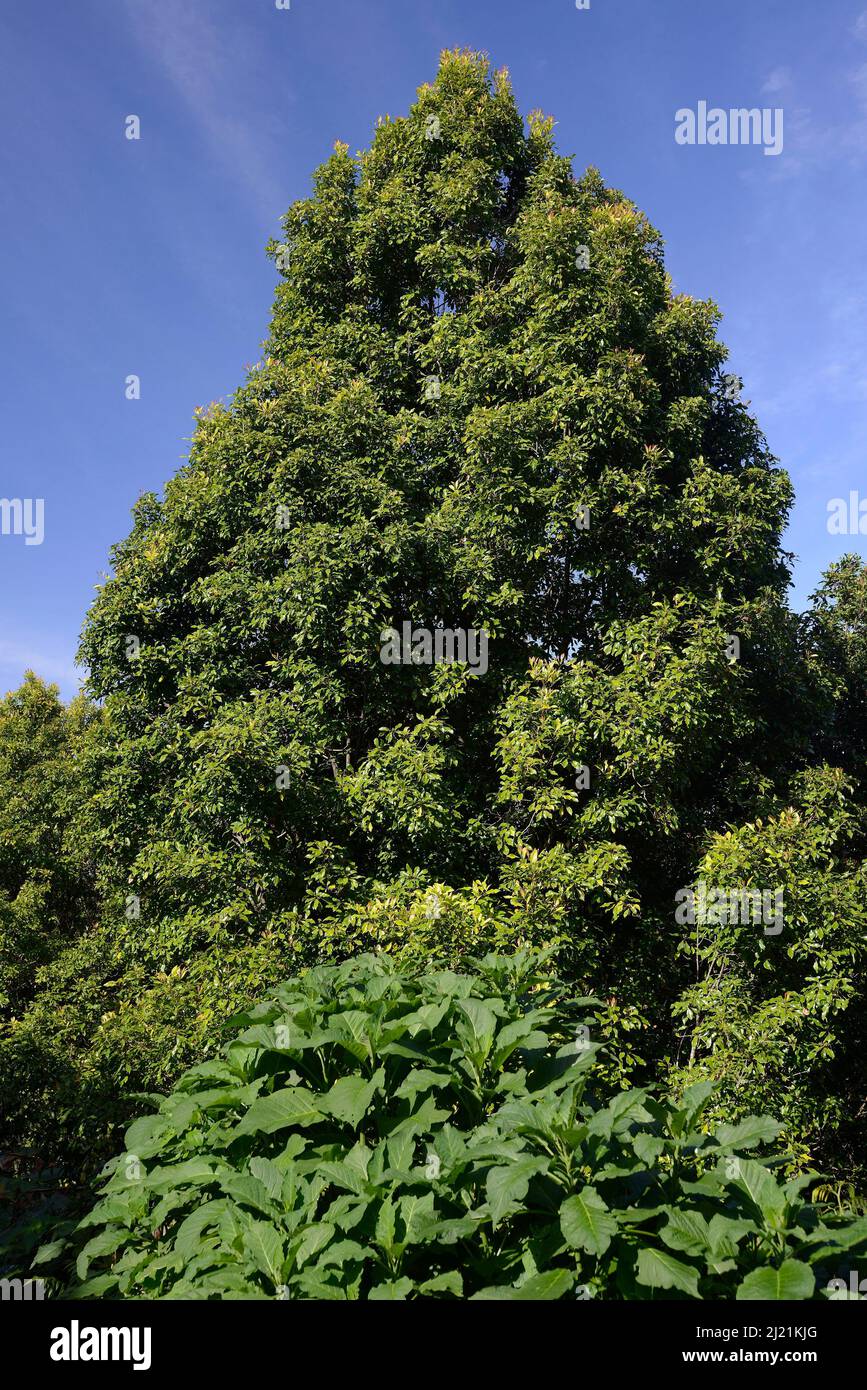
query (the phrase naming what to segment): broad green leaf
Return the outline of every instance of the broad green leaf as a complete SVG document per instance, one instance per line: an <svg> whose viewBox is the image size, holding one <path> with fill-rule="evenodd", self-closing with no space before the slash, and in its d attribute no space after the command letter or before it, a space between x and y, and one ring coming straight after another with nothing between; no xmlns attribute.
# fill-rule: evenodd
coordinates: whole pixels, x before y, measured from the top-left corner
<svg viewBox="0 0 867 1390"><path fill-rule="evenodd" d="M369 1031L373 1021L368 1013L358 1010L349 1010L332 1016L331 1025L339 1042L357 1061L364 1061L370 1058L372 1054Z"/></svg>
<svg viewBox="0 0 867 1390"><path fill-rule="evenodd" d="M336 1227L328 1221L307 1226L303 1231L300 1240L294 1250L294 1259L296 1267L300 1269L303 1265L327 1246L334 1236Z"/></svg>
<svg viewBox="0 0 867 1390"><path fill-rule="evenodd" d="M786 1208L786 1195L769 1169L753 1160L735 1159L736 1165L733 1178L729 1173L728 1160L720 1160L716 1170L718 1175L727 1179L730 1185L746 1194L752 1203L766 1218L773 1216L780 1217Z"/></svg>
<svg viewBox="0 0 867 1390"><path fill-rule="evenodd" d="M385 1251L391 1251L395 1244L397 1215L393 1201L389 1198L381 1203L377 1216L375 1231L375 1240Z"/></svg>
<svg viewBox="0 0 867 1390"><path fill-rule="evenodd" d="M453 1079L448 1073L420 1067L411 1069L408 1074L394 1092L396 1098L412 1098L420 1092L425 1092L431 1089L442 1088L451 1084Z"/></svg>
<svg viewBox="0 0 867 1390"><path fill-rule="evenodd" d="M754 1270L739 1285L735 1296L738 1301L778 1300L802 1300L811 1298L815 1288L815 1276L809 1266L795 1259L786 1259L779 1268L766 1268Z"/></svg>
<svg viewBox="0 0 867 1390"><path fill-rule="evenodd" d="M308 1127L323 1119L323 1114L313 1093L302 1087L289 1087L271 1095L259 1098L250 1107L234 1131L235 1137L258 1132L269 1134L294 1126Z"/></svg>
<svg viewBox="0 0 867 1390"><path fill-rule="evenodd" d="M487 1057L491 1049L497 1025L496 1015L481 1001L470 998L458 1001L457 1008L465 1016L466 1022L459 1024L458 1031L461 1036L465 1036L469 1040L470 1049L474 1056L483 1059Z"/></svg>
<svg viewBox="0 0 867 1390"><path fill-rule="evenodd" d="M126 1229L109 1227L92 1238L77 1257L76 1264L76 1272L80 1281L85 1281L92 1261L100 1256L113 1254L132 1238L132 1233Z"/></svg>
<svg viewBox="0 0 867 1390"><path fill-rule="evenodd" d="M810 1250L811 1260L817 1261L835 1253L852 1249L862 1243L867 1244L867 1217L862 1217L840 1226L821 1225L818 1229L810 1233L803 1242L805 1246L817 1246L821 1248Z"/></svg>
<svg viewBox="0 0 867 1390"><path fill-rule="evenodd" d="M420 1294L450 1293L459 1298L463 1297L463 1280L459 1271L451 1271L439 1275L426 1281L419 1286Z"/></svg>
<svg viewBox="0 0 867 1390"><path fill-rule="evenodd" d="M329 1244L317 1259L315 1269L324 1269L332 1265L341 1266L349 1262L360 1263L374 1258L374 1252L368 1247L363 1246L356 1241L346 1239Z"/></svg>
<svg viewBox="0 0 867 1390"><path fill-rule="evenodd" d="M487 1175L486 1186L487 1198L490 1206L493 1223L496 1227L511 1208L526 1197L530 1180L535 1175L546 1170L549 1164L547 1159L531 1158L522 1158L504 1167L492 1168Z"/></svg>
<svg viewBox="0 0 867 1390"><path fill-rule="evenodd" d="M710 1232L706 1219L699 1213L685 1209L670 1209L667 1225L660 1232L661 1238L669 1248L691 1254L707 1254L712 1248Z"/></svg>
<svg viewBox="0 0 867 1390"><path fill-rule="evenodd" d="M712 1218L709 1224L709 1234L712 1252L715 1256L727 1258L735 1255L740 1241L745 1234L759 1234L759 1228L754 1222L730 1217L717 1212Z"/></svg>
<svg viewBox="0 0 867 1390"><path fill-rule="evenodd" d="M629 1121L649 1119L649 1115L644 1106L647 1091L634 1089L617 1095L606 1108L596 1112L588 1123L588 1130L592 1134L608 1138L617 1130L623 1128Z"/></svg>
<svg viewBox="0 0 867 1390"><path fill-rule="evenodd" d="M345 1161L332 1162L328 1161L317 1165L317 1171L328 1183L352 1193L360 1195L368 1189L366 1174L358 1166Z"/></svg>
<svg viewBox="0 0 867 1390"><path fill-rule="evenodd" d="M633 1137L632 1142L633 1148L638 1158L649 1167L654 1167L665 1148L665 1142L662 1138L644 1133L639 1133Z"/></svg>
<svg viewBox="0 0 867 1390"><path fill-rule="evenodd" d="M358 1127L384 1078L384 1072L380 1070L370 1082L366 1082L362 1077L355 1075L340 1078L325 1095L317 1098L317 1102L322 1111L350 1125L354 1128Z"/></svg>
<svg viewBox="0 0 867 1390"><path fill-rule="evenodd" d="M722 1124L715 1127L713 1134L720 1146L738 1149L753 1147L760 1143L773 1141L781 1131L781 1124L767 1116L750 1116L734 1125Z"/></svg>
<svg viewBox="0 0 867 1390"><path fill-rule="evenodd" d="M67 1241L62 1239L58 1239L44 1244L39 1247L32 1260L34 1266L50 1262L61 1255L66 1247Z"/></svg>
<svg viewBox="0 0 867 1390"><path fill-rule="evenodd" d="M172 1130L170 1122L164 1114L141 1117L133 1122L126 1131L125 1140L127 1153L144 1160L154 1156L163 1149L172 1136Z"/></svg>
<svg viewBox="0 0 867 1390"><path fill-rule="evenodd" d="M253 1221L244 1234L244 1247L256 1266L276 1287L281 1284L285 1254L283 1241L273 1226L264 1221Z"/></svg>
<svg viewBox="0 0 867 1390"><path fill-rule="evenodd" d="M236 1202L253 1208L258 1211L270 1216L275 1211L275 1202L262 1182L251 1174L237 1173L229 1173L220 1178L220 1186L222 1191Z"/></svg>
<svg viewBox="0 0 867 1390"><path fill-rule="evenodd" d="M604 1254L618 1229L618 1224L605 1202L592 1186L585 1186L579 1193L567 1199L560 1208L560 1226L565 1240L572 1249L580 1249L597 1256Z"/></svg>
<svg viewBox="0 0 867 1390"><path fill-rule="evenodd" d="M682 1099L681 1105L673 1117L671 1127L674 1134L681 1137L691 1129L711 1098L715 1089L715 1082L705 1079L690 1086L685 1090Z"/></svg>
<svg viewBox="0 0 867 1390"><path fill-rule="evenodd" d="M699 1298L698 1281L698 1272L692 1267L683 1263L667 1252L645 1247L639 1251L636 1276L639 1283L655 1288L669 1289L675 1288L684 1292L695 1298Z"/></svg>
<svg viewBox="0 0 867 1390"><path fill-rule="evenodd" d="M379 1284L371 1290L369 1297L371 1301L402 1301L408 1298L413 1291L415 1286L409 1278L402 1278L398 1280Z"/></svg>
<svg viewBox="0 0 867 1390"><path fill-rule="evenodd" d="M210 1226L216 1224L225 1212L228 1204L225 1199L214 1199L197 1208L187 1216L178 1228L174 1240L175 1250L186 1261L190 1260L195 1253L203 1232Z"/></svg>
<svg viewBox="0 0 867 1390"><path fill-rule="evenodd" d="M399 1201L399 1214L402 1226L401 1244L409 1246L416 1243L425 1237L434 1219L434 1194L430 1190L420 1195L414 1193L403 1195Z"/></svg>
<svg viewBox="0 0 867 1390"><path fill-rule="evenodd" d="M534 1301L551 1301L561 1298L570 1291L575 1281L574 1275L567 1270L557 1269L533 1276L518 1288L505 1286L491 1286L473 1295L473 1300Z"/></svg>
<svg viewBox="0 0 867 1390"><path fill-rule="evenodd" d="M250 1174L262 1182L271 1197L275 1198L282 1195L285 1173L273 1160L257 1156L250 1160L249 1167Z"/></svg>

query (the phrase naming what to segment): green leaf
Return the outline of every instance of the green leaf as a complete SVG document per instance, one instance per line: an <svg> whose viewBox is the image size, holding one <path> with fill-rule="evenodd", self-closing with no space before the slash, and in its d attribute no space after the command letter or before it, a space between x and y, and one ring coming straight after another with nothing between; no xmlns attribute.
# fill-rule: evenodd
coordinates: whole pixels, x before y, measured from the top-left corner
<svg viewBox="0 0 867 1390"><path fill-rule="evenodd" d="M720 1160L716 1170L719 1176L726 1176L730 1185L746 1194L752 1204L765 1218L780 1217L786 1208L786 1198L784 1190L780 1187L770 1170L753 1160L737 1159L737 1170L735 1178L728 1178L727 1160Z"/></svg>
<svg viewBox="0 0 867 1390"><path fill-rule="evenodd" d="M706 1079L690 1085L684 1092L680 1109L678 1113L678 1123L672 1127L675 1133L681 1135L685 1133L693 1126L714 1093L715 1085L713 1081Z"/></svg>
<svg viewBox="0 0 867 1390"><path fill-rule="evenodd" d="M637 1133L632 1140L633 1148L638 1158L649 1167L655 1167L660 1156L665 1148L665 1142L662 1138L644 1133Z"/></svg>
<svg viewBox="0 0 867 1390"><path fill-rule="evenodd" d="M580 1249L597 1256L604 1254L618 1229L617 1221L611 1214L607 1205L592 1186L585 1186L581 1192L567 1199L560 1208L560 1224L564 1239L571 1248Z"/></svg>
<svg viewBox="0 0 867 1390"><path fill-rule="evenodd" d="M345 1161L329 1162L320 1163L317 1167L317 1174L332 1185L358 1195L362 1194L367 1191L369 1186L365 1173L357 1165Z"/></svg>
<svg viewBox="0 0 867 1390"><path fill-rule="evenodd" d="M664 1251L660 1251L645 1247L639 1251L636 1276L639 1283L655 1288L671 1289L675 1288L684 1292L695 1298L699 1298L698 1283L698 1273L694 1268L683 1263Z"/></svg>
<svg viewBox="0 0 867 1390"><path fill-rule="evenodd" d="M402 1278L398 1280L380 1284L371 1290L368 1298L372 1301L401 1301L407 1299L414 1290L415 1286L410 1278Z"/></svg>
<svg viewBox="0 0 867 1390"><path fill-rule="evenodd" d="M276 1288L281 1284L285 1255L283 1242L276 1230L269 1223L258 1220L253 1222L244 1233L244 1247L258 1270L266 1276Z"/></svg>
<svg viewBox="0 0 867 1390"><path fill-rule="evenodd" d="M258 1156L251 1159L249 1165L250 1174L262 1182L269 1195L274 1198L280 1197L283 1191L284 1173L273 1160Z"/></svg>
<svg viewBox="0 0 867 1390"><path fill-rule="evenodd" d="M713 1134L720 1146L739 1149L753 1147L760 1143L773 1141L781 1131L781 1125L767 1116L751 1116L734 1125L722 1124L715 1127Z"/></svg>
<svg viewBox="0 0 867 1390"><path fill-rule="evenodd" d="M339 1042L357 1061L364 1061L372 1055L369 1034L371 1023L370 1015L360 1010L350 1010L334 1015L331 1020L332 1027Z"/></svg>
<svg viewBox="0 0 867 1390"><path fill-rule="evenodd" d="M226 1211L228 1204L225 1199L214 1199L197 1208L181 1223L176 1232L174 1242L175 1250L185 1261L189 1261L195 1254L203 1232L209 1226L215 1224Z"/></svg>
<svg viewBox="0 0 867 1390"><path fill-rule="evenodd" d="M618 1094L607 1107L596 1112L588 1123L588 1133L609 1139L615 1131L624 1128L630 1121L650 1119L644 1105L647 1094L646 1090L632 1090Z"/></svg>
<svg viewBox="0 0 867 1390"><path fill-rule="evenodd" d="M44 1244L39 1247L32 1260L32 1265L35 1266L46 1263L49 1263L62 1254L66 1247L68 1242L62 1239L58 1239Z"/></svg>
<svg viewBox="0 0 867 1390"><path fill-rule="evenodd" d="M544 1048L548 1042L547 1034L537 1029L535 1024L546 1015L540 1010L535 1010L525 1016L502 1027L496 1036L496 1045L492 1063L495 1068L500 1069L517 1048Z"/></svg>
<svg viewBox="0 0 867 1390"><path fill-rule="evenodd" d="M325 1112L357 1129L384 1078L384 1072L380 1071L370 1082L366 1082L362 1077L355 1075L340 1078L331 1088L327 1094L318 1098L318 1105Z"/></svg>
<svg viewBox="0 0 867 1390"><path fill-rule="evenodd" d="M486 1182L486 1190L493 1223L495 1228L510 1209L527 1195L530 1179L537 1174L547 1169L549 1165L547 1159L522 1158L505 1167L494 1168L489 1171Z"/></svg>
<svg viewBox="0 0 867 1390"><path fill-rule="evenodd" d="M132 1239L132 1233L126 1229L110 1227L91 1239L78 1256L76 1262L76 1270L78 1278L82 1281L86 1279L91 1262L96 1258L103 1255L113 1254L123 1245Z"/></svg>
<svg viewBox="0 0 867 1390"><path fill-rule="evenodd" d="M686 1253L700 1255L705 1254L711 1250L711 1238L707 1220L699 1213L683 1209L670 1209L667 1225L660 1232L661 1237L668 1247Z"/></svg>
<svg viewBox="0 0 867 1390"><path fill-rule="evenodd" d="M862 1243L867 1243L867 1217L862 1217L841 1226L821 1225L807 1237L804 1243L811 1246L816 1245L821 1246L819 1250L811 1250L811 1259L815 1262L835 1253L849 1250Z"/></svg>
<svg viewBox="0 0 867 1390"><path fill-rule="evenodd" d="M478 1300L533 1301L552 1301L560 1298L570 1291L575 1281L575 1276L570 1272L562 1269L558 1269L534 1275L519 1287L491 1286L476 1293L471 1301Z"/></svg>
<svg viewBox="0 0 867 1390"><path fill-rule="evenodd" d="M735 1255L740 1241L745 1234L758 1234L760 1229L754 1222L730 1217L717 1212L712 1218L709 1225L709 1235L712 1253L715 1257L728 1258Z"/></svg>
<svg viewBox="0 0 867 1390"><path fill-rule="evenodd" d="M414 1193L403 1195L399 1202L399 1214L403 1229L401 1244L407 1246L414 1244L425 1237L434 1219L434 1193L429 1190L419 1197Z"/></svg>
<svg viewBox="0 0 867 1390"><path fill-rule="evenodd" d="M250 1107L234 1131L234 1137L259 1132L270 1134L292 1126L308 1127L322 1120L324 1116L315 1096L304 1087L290 1087L256 1100Z"/></svg>
<svg viewBox="0 0 867 1390"><path fill-rule="evenodd" d="M414 1066L394 1092L395 1098L407 1098L412 1099L416 1094L436 1088L443 1088L452 1083L452 1077L447 1073Z"/></svg>
<svg viewBox="0 0 867 1390"><path fill-rule="evenodd" d="M306 1227L296 1248L294 1257L296 1267L300 1269L306 1262L325 1248L332 1239L336 1231L336 1227L327 1221Z"/></svg>
<svg viewBox="0 0 867 1390"><path fill-rule="evenodd" d="M463 1297L463 1280L459 1271L451 1271L439 1275L426 1281L419 1286L420 1294L450 1293L459 1298Z"/></svg>
<svg viewBox="0 0 867 1390"><path fill-rule="evenodd" d="M472 998L457 1001L457 1007L464 1015L467 1022L458 1026L458 1033L469 1041L469 1048L473 1056L482 1060L487 1057L491 1049L497 1025L496 1015L484 1003Z"/></svg>
<svg viewBox="0 0 867 1390"><path fill-rule="evenodd" d="M228 1173L220 1178L221 1190L240 1204L251 1207L269 1217L275 1210L275 1202L270 1196L267 1189L259 1179L249 1174Z"/></svg>
<svg viewBox="0 0 867 1390"><path fill-rule="evenodd" d="M171 1124L165 1115L160 1114L141 1117L133 1122L126 1131L125 1140L127 1154L132 1155L144 1160L154 1156L162 1150L172 1137Z"/></svg>
<svg viewBox="0 0 867 1390"><path fill-rule="evenodd" d="M394 1203L389 1198L381 1203L377 1216L375 1231L375 1240L386 1252L390 1252L395 1244L397 1215Z"/></svg>
<svg viewBox="0 0 867 1390"><path fill-rule="evenodd" d="M442 1167L448 1171L466 1157L466 1142L463 1136L451 1125L446 1123L436 1135L433 1146L435 1155L441 1160Z"/></svg>
<svg viewBox="0 0 867 1390"><path fill-rule="evenodd" d="M795 1259L786 1259L778 1269L768 1267L755 1270L746 1277L738 1287L735 1297L740 1301L774 1300L774 1301L811 1299L815 1288L815 1275L809 1266Z"/></svg>

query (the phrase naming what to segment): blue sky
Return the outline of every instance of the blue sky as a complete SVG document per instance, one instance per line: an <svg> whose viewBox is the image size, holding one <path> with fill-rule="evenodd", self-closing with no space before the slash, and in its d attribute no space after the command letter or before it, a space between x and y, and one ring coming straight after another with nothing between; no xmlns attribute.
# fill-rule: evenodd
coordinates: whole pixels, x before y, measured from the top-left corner
<svg viewBox="0 0 867 1390"><path fill-rule="evenodd" d="M269 0L69 0L60 6L1 0L0 187L4 249L0 262L2 443L0 497L45 498L45 541L28 547L22 535L0 535L0 690L16 686L28 665L72 695L81 679L73 661L83 617L138 493L160 488L185 457L195 408L232 392L261 352L276 275L263 250L290 201L308 193L311 173L339 137L356 149L366 145L378 113L405 113L419 83L432 79L442 47L482 47L510 71L522 110L540 107L556 117L558 145L581 168L592 162L647 213L666 239L668 267L678 291L715 299L725 315L722 335L769 442L794 479L798 497L787 544L798 556L792 602L800 607L825 566L848 549L867 553L866 538L828 535L827 501L867 487L864 465L867 430L867 0L734 0L713 6L690 0L593 0L587 12L570 0L292 0L288 12ZM674 141L675 112L704 100L711 106L783 107L785 144L776 159L753 146L680 146ZM139 142L123 136L130 113L142 120ZM141 400L126 400L125 379L141 377Z"/></svg>

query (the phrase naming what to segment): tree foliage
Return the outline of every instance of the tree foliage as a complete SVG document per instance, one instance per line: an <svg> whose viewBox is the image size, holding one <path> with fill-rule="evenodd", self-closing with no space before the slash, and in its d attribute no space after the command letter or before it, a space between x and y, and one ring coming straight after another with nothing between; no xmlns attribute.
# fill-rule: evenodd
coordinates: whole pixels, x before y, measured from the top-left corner
<svg viewBox="0 0 867 1390"><path fill-rule="evenodd" d="M673 291L659 234L629 199L555 150L550 117L520 118L507 78L475 53L449 52L407 116L380 120L370 148L354 156L339 143L269 249L281 274L264 354L232 399L199 412L188 461L157 495L142 495L81 636L90 700L67 709L32 679L0 710L0 1003L4 1138L85 1172L111 1153L142 1092L166 1091L189 1064L218 1064L222 1023L289 975L373 951L395 956L404 971L551 945L576 994L598 997L599 1075L610 1088L682 1091L707 1078L715 1084L708 1114L729 1126L758 1109L777 1114L791 1171L817 1161L836 1179L864 1188L864 810L867 569L853 556L831 569L806 616L788 610L789 559L780 542L793 492L726 367L715 305ZM787 909L779 935L739 919L685 926L675 916L676 897L700 878L728 892L782 891ZM486 634L487 662L381 661L385 633L402 627Z"/></svg>

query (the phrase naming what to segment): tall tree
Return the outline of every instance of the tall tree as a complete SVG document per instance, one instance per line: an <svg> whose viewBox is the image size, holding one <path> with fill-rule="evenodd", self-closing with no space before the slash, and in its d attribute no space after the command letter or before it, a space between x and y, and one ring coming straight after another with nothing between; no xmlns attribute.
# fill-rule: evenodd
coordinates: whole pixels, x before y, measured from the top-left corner
<svg viewBox="0 0 867 1390"><path fill-rule="evenodd" d="M269 249L281 273L265 354L231 402L200 413L188 462L158 497L143 496L84 629L81 652L108 726L97 799L104 903L99 954L113 963L110 1008L94 1000L92 1044L116 1078L154 1085L185 1060L218 1045L214 1024L243 995L293 966L374 944L455 958L482 945L561 937L575 978L608 998L605 1025L625 1075L641 1063L627 1036L641 1026L658 1058L672 1045L670 1008L691 978L673 905L717 832L779 809L792 775L810 762L816 673L784 601L789 574L780 539L792 493L725 365L715 305L673 293L658 233L627 198L555 151L550 117L520 117L507 78L476 53L450 52L405 118L380 120L370 149L354 157L339 143ZM478 662L382 659L406 623L432 645L475 633Z"/></svg>

